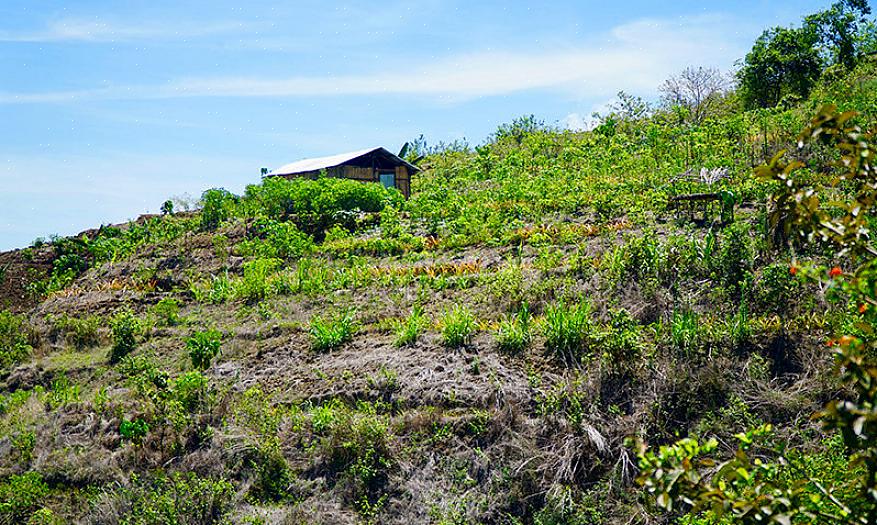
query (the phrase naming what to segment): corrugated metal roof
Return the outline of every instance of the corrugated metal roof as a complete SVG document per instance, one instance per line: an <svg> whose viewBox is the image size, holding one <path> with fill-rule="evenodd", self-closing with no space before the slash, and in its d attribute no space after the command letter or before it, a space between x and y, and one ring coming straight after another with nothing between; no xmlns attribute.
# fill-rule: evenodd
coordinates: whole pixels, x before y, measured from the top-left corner
<svg viewBox="0 0 877 525"><path fill-rule="evenodd" d="M299 173L310 172L335 167L363 156L380 151L386 155L392 157L400 163L405 165L414 171L420 171L420 169L381 147L376 147L367 149L323 157L306 159L284 165L277 169L271 171L268 175L290 175Z"/></svg>

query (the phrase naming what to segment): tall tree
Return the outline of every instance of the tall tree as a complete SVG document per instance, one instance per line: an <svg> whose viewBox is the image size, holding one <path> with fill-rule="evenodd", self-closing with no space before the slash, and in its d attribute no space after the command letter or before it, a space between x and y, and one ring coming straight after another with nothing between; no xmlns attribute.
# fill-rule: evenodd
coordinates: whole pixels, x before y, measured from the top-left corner
<svg viewBox="0 0 877 525"><path fill-rule="evenodd" d="M805 27L810 28L818 38L823 51L831 63L839 63L848 68L854 67L861 53L861 46L862 34L868 26L867 15L871 14L871 10L867 0L842 0L833 4L827 9L809 16L805 18Z"/></svg>
<svg viewBox="0 0 877 525"><path fill-rule="evenodd" d="M688 115L688 121L697 124L710 116L729 86L729 82L725 75L715 68L693 67L687 67L682 72L667 79L659 89L662 94L662 100L666 106L678 106L684 108Z"/></svg>
<svg viewBox="0 0 877 525"><path fill-rule="evenodd" d="M819 38L810 25L800 28L788 28L778 27L765 31L756 41L752 49L746 56L738 73L741 95L746 106L750 108L775 106L786 95L806 97L821 74L823 67L823 62L817 46Z"/></svg>

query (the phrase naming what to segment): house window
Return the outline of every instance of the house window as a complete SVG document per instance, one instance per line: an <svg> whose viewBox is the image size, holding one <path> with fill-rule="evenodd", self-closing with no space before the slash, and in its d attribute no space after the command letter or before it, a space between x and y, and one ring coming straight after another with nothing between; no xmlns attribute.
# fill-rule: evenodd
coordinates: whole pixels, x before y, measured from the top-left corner
<svg viewBox="0 0 877 525"><path fill-rule="evenodd" d="M388 173L380 173L379 176L380 182L384 187L389 188L396 188L395 172L390 172Z"/></svg>

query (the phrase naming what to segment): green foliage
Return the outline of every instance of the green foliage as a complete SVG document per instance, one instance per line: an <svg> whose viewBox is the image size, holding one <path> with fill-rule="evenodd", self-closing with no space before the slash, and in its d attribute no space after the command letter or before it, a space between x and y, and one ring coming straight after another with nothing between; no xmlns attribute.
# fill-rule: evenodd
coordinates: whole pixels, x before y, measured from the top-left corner
<svg viewBox="0 0 877 525"><path fill-rule="evenodd" d="M170 297L164 297L152 307L152 312L157 318L160 324L166 326L175 326L181 323L181 319L179 313L180 304L176 298Z"/></svg>
<svg viewBox="0 0 877 525"><path fill-rule="evenodd" d="M39 473L31 471L20 475L12 475L0 484L0 517L8 523L26 523L37 510L41 508L50 493L50 489Z"/></svg>
<svg viewBox="0 0 877 525"><path fill-rule="evenodd" d="M467 306L456 304L450 309L445 311L440 320L441 326L442 341L446 345L452 348L458 348L468 344L475 330L475 318L473 313Z"/></svg>
<svg viewBox="0 0 877 525"><path fill-rule="evenodd" d="M169 475L160 472L148 479L142 479L136 475L132 475L130 486L120 489L116 497L121 500L120 508L125 509L124 514L118 517L120 525L209 525L220 522L230 508L235 489L230 482L220 479L202 478L193 473L182 473L176 472Z"/></svg>
<svg viewBox="0 0 877 525"><path fill-rule="evenodd" d="M174 212L174 204L172 200L165 200L162 204L160 208L160 212L164 215L172 215Z"/></svg>
<svg viewBox="0 0 877 525"><path fill-rule="evenodd" d="M230 192L222 188L214 188L206 191L202 194L201 201L202 208L200 216L201 218L201 229L212 230L216 228L225 221L234 216L236 208L238 204L239 198Z"/></svg>
<svg viewBox="0 0 877 525"><path fill-rule="evenodd" d="M356 326L354 314L351 310L327 319L318 316L311 319L309 328L309 332L311 339L311 346L315 351L322 352L337 349L345 343L351 341L356 331Z"/></svg>
<svg viewBox="0 0 877 525"><path fill-rule="evenodd" d="M149 425L143 418L136 418L133 420L128 420L127 418L123 418L119 426L119 431L123 439L130 441L136 445L140 445L148 433L149 431Z"/></svg>
<svg viewBox="0 0 877 525"><path fill-rule="evenodd" d="M497 345L501 351L513 354L517 354L523 352L530 344L532 340L532 317L527 304L523 304L516 314L510 315L506 315L500 322L496 335Z"/></svg>
<svg viewBox="0 0 877 525"><path fill-rule="evenodd" d="M142 334L143 328L143 324L134 313L131 309L127 309L119 312L110 319L110 326L112 334L112 346L109 358L111 364L115 364L131 352L136 349L138 342L138 337Z"/></svg>
<svg viewBox="0 0 877 525"><path fill-rule="evenodd" d="M394 342L394 346L401 347L413 345L419 338L427 327L428 321L422 309L419 305L414 307L408 317L395 323L394 328L395 335Z"/></svg>
<svg viewBox="0 0 877 525"><path fill-rule="evenodd" d="M28 327L24 317L7 311L0 311L0 370L6 370L23 361L29 357L32 351L32 348L28 340Z"/></svg>
<svg viewBox="0 0 877 525"><path fill-rule="evenodd" d="M185 344L191 360L194 367L201 370L205 370L211 366L212 360L220 353L222 335L217 330L208 330L194 333L193 335L186 339Z"/></svg>
<svg viewBox="0 0 877 525"><path fill-rule="evenodd" d="M673 345L684 353L689 354L696 350L701 338L701 332L699 318L696 312L689 309L678 309L673 311L672 317L670 323L670 334Z"/></svg>
<svg viewBox="0 0 877 525"><path fill-rule="evenodd" d="M778 27L766 31L757 39L752 49L746 56L738 75L742 97L748 108L767 108L776 106L783 98L789 95L806 99L822 71L823 63L816 46L817 37L808 27L794 29Z"/></svg>
<svg viewBox="0 0 877 525"><path fill-rule="evenodd" d="M280 259L266 258L258 258L250 261L244 264L242 279L234 283L233 289L233 293L236 298L243 299L249 302L257 302L269 296L272 291L272 284L271 277L281 264Z"/></svg>
<svg viewBox="0 0 877 525"><path fill-rule="evenodd" d="M715 264L719 273L720 281L733 293L734 297L739 298L743 288L751 278L751 273L753 262L754 252L750 235L750 226L742 222L736 222L723 229L720 241L719 251Z"/></svg>
<svg viewBox="0 0 877 525"><path fill-rule="evenodd" d="M642 345L639 325L626 309L610 310L610 321L604 330L597 332L593 338L593 343L596 349L602 352L603 358L609 365L611 369L618 370L631 368L639 358L642 350Z"/></svg>
<svg viewBox="0 0 877 525"><path fill-rule="evenodd" d="M100 343L99 330L102 323L101 317L96 315L70 317L65 313L58 317L46 318L53 326L53 331L60 333L66 343L80 350L96 346Z"/></svg>
<svg viewBox="0 0 877 525"><path fill-rule="evenodd" d="M300 178L289 180L279 177L267 177L261 184L247 186L243 200L243 204L249 214L279 220L293 220L299 228L310 233L321 233L336 224L349 228L355 226L356 212L380 212L387 204L400 205L404 199L397 191L385 188L378 184L366 184L356 181L339 178L322 177L315 180Z"/></svg>
<svg viewBox="0 0 877 525"><path fill-rule="evenodd" d="M274 219L260 218L253 224L252 231L257 238L241 242L238 248L241 255L265 258L289 259L301 257L313 251L315 247L312 237L304 233L292 222L282 222Z"/></svg>
<svg viewBox="0 0 877 525"><path fill-rule="evenodd" d="M244 429L248 448L250 452L247 456L247 465L252 470L254 477L248 497L257 501L281 501L290 497L289 488L292 483L294 476L282 453L280 439L278 434L283 414L277 407L273 406L264 392L258 388L251 388L244 392L243 398L236 408L234 417L236 424Z"/></svg>
<svg viewBox="0 0 877 525"><path fill-rule="evenodd" d="M579 361L588 354L592 331L591 306L589 302L583 301L569 306L563 302L546 307L543 329L546 350L554 354L558 357L570 363Z"/></svg>
<svg viewBox="0 0 877 525"><path fill-rule="evenodd" d="M838 149L837 169L843 178L854 183L847 198L833 202L834 212L830 214L820 207L818 190L808 187L801 162L786 162L781 154L757 170L760 176L780 183L771 200L770 224L785 239L819 240L830 243L849 264L858 266L848 274L839 267L800 270L808 279L840 288L828 299L858 304L861 316L857 336L845 335L829 343L836 348L836 361L845 389L816 416L827 430L837 432L850 456L851 471L834 479L828 487L819 481L817 472L795 470L784 456L768 463L749 450L771 429L765 427L737 435L740 444L733 458L716 467L712 459L699 457L716 449L715 440L702 446L690 438L652 452L640 443L640 483L655 496L659 506L671 511L680 501L692 505L695 512L709 510L718 517L728 513L739 523L843 522L864 524L877 522L877 397L877 370L873 363L877 341L873 338L877 299L877 254L870 236L871 217L877 210L877 174L873 167L872 133L864 133L850 122L852 115L838 113L834 107L825 107L800 136L799 150L811 142L822 141ZM856 499L845 503L845 494L856 493Z"/></svg>

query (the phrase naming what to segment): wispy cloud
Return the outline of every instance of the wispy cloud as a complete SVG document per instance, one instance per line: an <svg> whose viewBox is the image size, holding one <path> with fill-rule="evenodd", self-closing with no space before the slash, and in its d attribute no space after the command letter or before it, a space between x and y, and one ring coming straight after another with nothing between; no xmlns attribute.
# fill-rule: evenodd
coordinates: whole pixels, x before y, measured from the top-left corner
<svg viewBox="0 0 877 525"><path fill-rule="evenodd" d="M727 58L743 52L732 45L735 20L718 16L704 16L678 20L640 20L616 27L587 46L548 49L526 52L493 51L467 54L441 59L421 67L403 71L393 68L378 73L317 76L215 77L184 78L153 86L116 86L83 91L39 93L0 93L0 104L43 103L111 99L151 99L197 97L295 97L408 95L427 97L442 101L456 101L535 90L546 90L576 98L607 98L620 87L635 92L650 93L671 73L691 64L728 67Z"/></svg>
<svg viewBox="0 0 877 525"><path fill-rule="evenodd" d="M81 42L106 43L164 39L181 40L238 31L247 28L243 23L231 22L206 23L181 25L172 23L144 22L133 24L103 19L67 18L53 21L41 29L25 32L0 31L0 42L40 43Z"/></svg>

